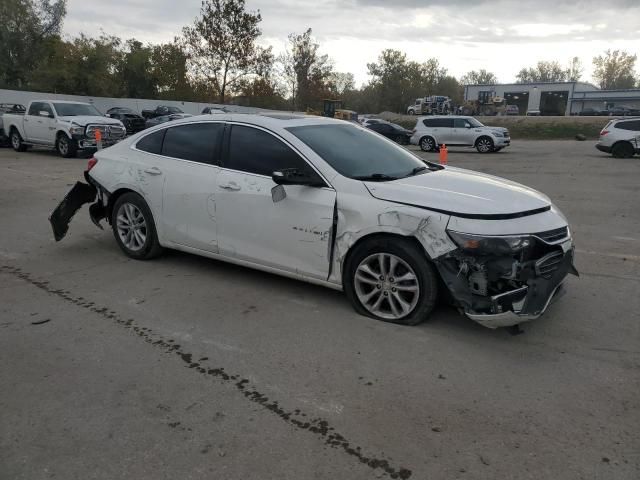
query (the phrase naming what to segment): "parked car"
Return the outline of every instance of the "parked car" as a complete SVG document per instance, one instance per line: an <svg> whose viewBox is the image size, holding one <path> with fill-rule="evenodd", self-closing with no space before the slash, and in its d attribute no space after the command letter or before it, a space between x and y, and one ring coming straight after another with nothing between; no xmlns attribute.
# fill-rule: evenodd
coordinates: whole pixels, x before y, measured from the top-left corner
<svg viewBox="0 0 640 480"><path fill-rule="evenodd" d="M616 106L608 110L608 116L633 116L640 115L640 109L633 108L624 106Z"/></svg>
<svg viewBox="0 0 640 480"><path fill-rule="evenodd" d="M3 114L7 113L11 113L24 114L26 108L24 105L12 103L0 103L0 146L10 146L10 140L7 132L5 132L2 119Z"/></svg>
<svg viewBox="0 0 640 480"><path fill-rule="evenodd" d="M537 109L527 110L526 116L540 116L541 114L540 110Z"/></svg>
<svg viewBox="0 0 640 480"><path fill-rule="evenodd" d="M381 123L386 121L379 118L377 118L367 117L360 120L361 125L365 127L369 126L369 125Z"/></svg>
<svg viewBox="0 0 640 480"><path fill-rule="evenodd" d="M165 106L161 105L152 110L142 110L141 114L145 119L149 119L154 118L160 116L164 116L172 114L180 114L184 113L180 108L171 106Z"/></svg>
<svg viewBox="0 0 640 480"><path fill-rule="evenodd" d="M409 143L409 139L411 138L412 132L399 125L388 122L377 122L373 123L368 123L366 127L396 142L397 143L405 145Z"/></svg>
<svg viewBox="0 0 640 480"><path fill-rule="evenodd" d="M222 109L215 107L208 106L203 109L201 113L204 114L212 114L225 113L227 112L223 109Z"/></svg>
<svg viewBox="0 0 640 480"><path fill-rule="evenodd" d="M183 114L174 114L156 117L147 120L145 124L147 129L148 128L167 122L184 118L190 117L193 115L181 113Z"/></svg>
<svg viewBox="0 0 640 480"><path fill-rule="evenodd" d="M24 151L31 146L37 146L55 148L62 157L74 157L79 150L93 149L97 148L96 132L101 131L102 145L106 147L116 143L126 136L126 131L123 124L119 120L104 117L94 106L88 103L53 100L39 100L30 102L26 113L4 114L2 118L4 130L8 132L12 146L17 151Z"/></svg>
<svg viewBox="0 0 640 480"><path fill-rule="evenodd" d="M596 145L597 150L607 153L611 153L614 157L621 158L629 158L636 154L640 153L640 118L620 119L611 120L603 129L600 133L599 141Z"/></svg>
<svg viewBox="0 0 640 480"><path fill-rule="evenodd" d="M520 115L519 108L517 105L506 105L504 112L505 115L510 116L515 116Z"/></svg>
<svg viewBox="0 0 640 480"><path fill-rule="evenodd" d="M192 117L152 128L98 153L91 159L85 177L91 186L79 183L68 193L64 205L53 212L51 222L57 241L65 235L73 212L67 206L93 202L87 191L93 189L97 200L88 210L94 222L110 222L118 246L132 259L151 259L168 247L342 290L358 312L381 320L410 325L426 320L443 290L448 291L455 305L470 318L490 328L514 325L541 316L569 273L577 273L573 266L573 244L567 221L547 196L522 185L485 174L429 163L385 138L350 122L312 116L267 113L260 115L241 114Z"/></svg>
<svg viewBox="0 0 640 480"><path fill-rule="evenodd" d="M486 126L473 117L467 116L431 116L418 118L410 140L411 144L420 146L423 151L436 151L440 145L445 144L449 146L465 146L474 147L481 153L497 152L510 145L510 136L507 128Z"/></svg>
<svg viewBox="0 0 640 480"><path fill-rule="evenodd" d="M127 134L133 134L145 129L145 118L130 108L122 107L114 107L106 111L106 116L120 120L126 128Z"/></svg>
<svg viewBox="0 0 640 480"><path fill-rule="evenodd" d="M593 108L589 107L582 110L578 115L583 116L597 116L608 115L608 112L605 110Z"/></svg>

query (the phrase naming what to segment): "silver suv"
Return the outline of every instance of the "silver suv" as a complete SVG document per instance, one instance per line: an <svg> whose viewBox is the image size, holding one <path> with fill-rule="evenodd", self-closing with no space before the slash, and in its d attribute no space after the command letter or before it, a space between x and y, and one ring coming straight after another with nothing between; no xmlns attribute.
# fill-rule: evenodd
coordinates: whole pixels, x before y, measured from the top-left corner
<svg viewBox="0 0 640 480"><path fill-rule="evenodd" d="M486 126L473 117L467 116L431 116L418 118L409 143L420 146L423 151L436 151L440 145L445 144L449 146L465 146L474 147L481 153L497 152L510 145L510 136L508 130L502 127L492 127Z"/></svg>
<svg viewBox="0 0 640 480"><path fill-rule="evenodd" d="M611 153L614 157L623 158L630 158L636 153L640 153L640 117L628 119L616 119L609 122L600 133L599 141L596 145L597 149L607 153Z"/></svg>

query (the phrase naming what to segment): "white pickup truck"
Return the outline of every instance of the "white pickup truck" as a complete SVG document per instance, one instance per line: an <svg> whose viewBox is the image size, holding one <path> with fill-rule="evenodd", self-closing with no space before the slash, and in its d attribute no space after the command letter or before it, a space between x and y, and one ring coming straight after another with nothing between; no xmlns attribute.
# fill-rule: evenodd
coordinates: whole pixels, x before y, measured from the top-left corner
<svg viewBox="0 0 640 480"><path fill-rule="evenodd" d="M2 116L4 131L8 134L12 147L17 151L24 151L30 146L38 146L55 148L62 157L74 157L78 150L97 148L96 132L100 130L102 146L106 147L116 143L124 138L127 130L119 120L105 117L92 105L88 103L52 100L38 100L30 102L25 114L13 114L7 113Z"/></svg>

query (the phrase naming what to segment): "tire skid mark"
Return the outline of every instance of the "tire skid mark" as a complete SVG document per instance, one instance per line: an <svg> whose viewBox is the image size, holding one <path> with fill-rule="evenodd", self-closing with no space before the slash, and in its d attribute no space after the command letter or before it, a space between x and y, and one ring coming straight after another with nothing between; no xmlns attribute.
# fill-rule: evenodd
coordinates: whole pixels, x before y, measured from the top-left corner
<svg viewBox="0 0 640 480"><path fill-rule="evenodd" d="M56 289L47 281L39 280L31 274L18 267L7 265L0 265L0 271L10 274L46 292L101 316L116 323L116 324L132 331L147 343L168 353L178 356L187 366L203 375L215 378L233 386L248 400L275 414L288 424L316 435L329 447L341 450L374 470L380 470L391 478L406 480L412 476L412 471L406 468L392 466L388 460L365 455L360 446L352 446L348 439L338 432L325 420L321 418L307 419L307 415L299 409L287 411L280 407L277 400L272 400L264 394L255 389L248 380L236 374L228 374L223 367L211 368L206 366L206 357L194 362L192 354L184 351L182 347L171 339L166 339L149 328L138 326L133 318L125 319L113 310L96 304L83 297L75 297L69 290Z"/></svg>

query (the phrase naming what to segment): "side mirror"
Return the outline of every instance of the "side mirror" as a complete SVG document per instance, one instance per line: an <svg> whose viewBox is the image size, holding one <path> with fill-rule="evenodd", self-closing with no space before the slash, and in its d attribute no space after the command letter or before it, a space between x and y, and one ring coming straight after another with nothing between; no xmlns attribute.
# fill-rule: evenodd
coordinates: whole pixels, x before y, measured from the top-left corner
<svg viewBox="0 0 640 480"><path fill-rule="evenodd" d="M39 111L39 116L50 118L54 117L53 116L53 115L46 111Z"/></svg>
<svg viewBox="0 0 640 480"><path fill-rule="evenodd" d="M297 185L316 186L320 186L319 180L295 168L288 168L272 172L272 180L278 185Z"/></svg>

